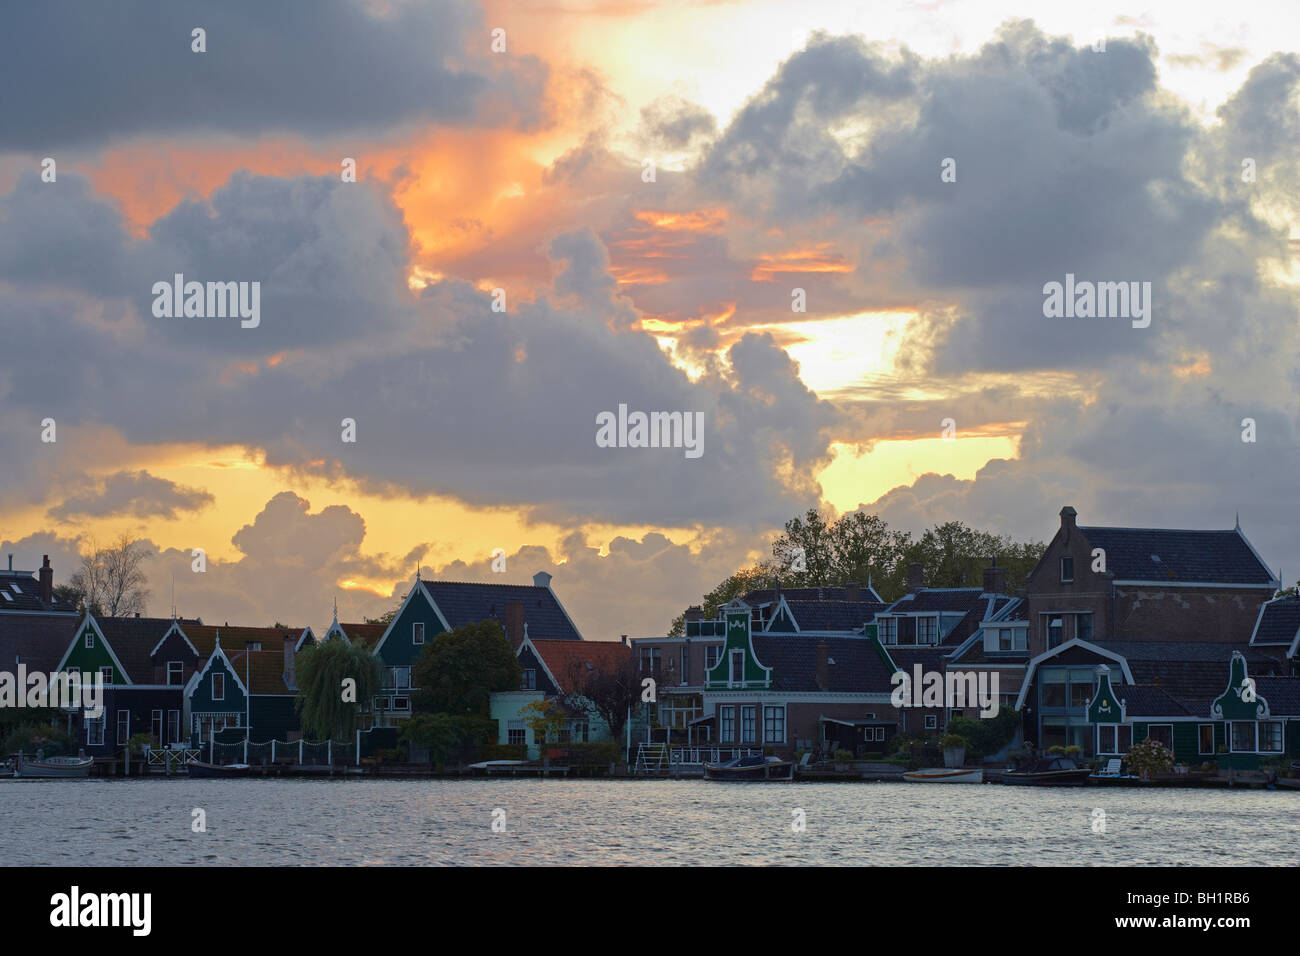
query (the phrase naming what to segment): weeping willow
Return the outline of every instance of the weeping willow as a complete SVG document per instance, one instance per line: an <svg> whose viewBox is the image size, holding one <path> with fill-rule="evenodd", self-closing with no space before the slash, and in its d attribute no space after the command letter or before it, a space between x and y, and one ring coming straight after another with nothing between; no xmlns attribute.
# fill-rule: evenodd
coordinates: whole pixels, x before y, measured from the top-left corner
<svg viewBox="0 0 1300 956"><path fill-rule="evenodd" d="M309 647L300 652L295 666L299 689L296 704L304 734L319 740L348 740L359 729L361 708L379 690L381 678L380 666L375 657L360 643L350 644L340 639L330 639L321 644Z"/></svg>

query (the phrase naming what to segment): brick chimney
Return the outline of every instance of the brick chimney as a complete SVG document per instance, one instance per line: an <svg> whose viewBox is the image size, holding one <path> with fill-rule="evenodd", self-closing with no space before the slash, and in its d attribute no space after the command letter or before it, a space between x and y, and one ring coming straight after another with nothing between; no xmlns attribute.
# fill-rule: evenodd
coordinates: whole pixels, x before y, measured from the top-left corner
<svg viewBox="0 0 1300 956"><path fill-rule="evenodd" d="M295 660L296 652L295 648L296 642L294 637L286 634L283 638L283 659L284 663L283 678L286 685L289 689L296 689L296 664Z"/></svg>
<svg viewBox="0 0 1300 956"><path fill-rule="evenodd" d="M40 600L47 605L53 603L53 572L48 555L43 555L43 564L39 571L38 588Z"/></svg>
<svg viewBox="0 0 1300 956"><path fill-rule="evenodd" d="M996 557L994 557L991 566L983 570L983 590L987 593L1005 593L1005 570L996 566Z"/></svg>
<svg viewBox="0 0 1300 956"><path fill-rule="evenodd" d="M1071 506L1067 505L1060 510L1061 527L1065 534L1065 540L1069 541L1072 532L1077 529L1077 511Z"/></svg>
<svg viewBox="0 0 1300 956"><path fill-rule="evenodd" d="M505 631L512 648L517 651L524 641L524 602L520 600L510 600L505 603Z"/></svg>
<svg viewBox="0 0 1300 956"><path fill-rule="evenodd" d="M824 640L818 642L816 646L816 678L819 689L823 691L829 690L830 677L829 670L829 646Z"/></svg>
<svg viewBox="0 0 1300 956"><path fill-rule="evenodd" d="M914 593L923 587L923 565L918 562L913 562L908 565L907 586L907 593Z"/></svg>
<svg viewBox="0 0 1300 956"><path fill-rule="evenodd" d="M701 605L692 605L685 610L684 620L688 622L695 622L702 621L704 616Z"/></svg>
<svg viewBox="0 0 1300 956"><path fill-rule="evenodd" d="M845 601L859 602L863 600L862 593L862 587L859 583L851 581L846 581L843 587Z"/></svg>

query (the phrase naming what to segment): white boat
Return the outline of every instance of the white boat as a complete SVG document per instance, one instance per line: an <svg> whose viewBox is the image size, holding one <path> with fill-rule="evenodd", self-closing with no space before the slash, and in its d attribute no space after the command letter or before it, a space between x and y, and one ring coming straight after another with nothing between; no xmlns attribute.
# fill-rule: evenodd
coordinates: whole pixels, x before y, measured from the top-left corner
<svg viewBox="0 0 1300 956"><path fill-rule="evenodd" d="M490 760L469 765L469 769L491 770L492 769L527 765L530 761L520 760Z"/></svg>
<svg viewBox="0 0 1300 956"><path fill-rule="evenodd" d="M918 770L905 772L902 777L909 782L944 783L983 783L983 770L978 768L971 769L965 768L926 768Z"/></svg>
<svg viewBox="0 0 1300 956"><path fill-rule="evenodd" d="M94 760L90 757L83 758L66 756L53 757L41 759L27 758L18 754L14 776L25 778L66 778L87 777Z"/></svg>

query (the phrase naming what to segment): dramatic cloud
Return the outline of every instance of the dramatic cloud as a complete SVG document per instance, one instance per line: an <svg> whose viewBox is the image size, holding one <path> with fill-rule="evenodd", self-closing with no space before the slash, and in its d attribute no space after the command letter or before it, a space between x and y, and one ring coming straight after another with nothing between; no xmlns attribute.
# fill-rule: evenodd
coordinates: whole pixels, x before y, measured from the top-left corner
<svg viewBox="0 0 1300 956"><path fill-rule="evenodd" d="M50 509L49 516L59 520L68 520L79 517L101 517L125 515L141 518L159 517L174 520L180 511L194 511L215 502L214 496L201 489L185 487L143 471L131 472L121 471L101 479L84 482L85 490L70 493L60 505Z"/></svg>

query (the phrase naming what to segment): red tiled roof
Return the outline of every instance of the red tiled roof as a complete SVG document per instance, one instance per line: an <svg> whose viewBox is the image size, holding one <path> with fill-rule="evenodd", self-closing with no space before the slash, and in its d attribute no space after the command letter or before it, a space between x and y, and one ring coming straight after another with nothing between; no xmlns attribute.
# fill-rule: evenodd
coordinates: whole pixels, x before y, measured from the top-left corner
<svg viewBox="0 0 1300 956"><path fill-rule="evenodd" d="M529 640L557 682L562 685L569 682L574 674L579 675L588 669L597 670L612 670L631 658L631 649L620 642L606 641L584 641L541 639Z"/></svg>

